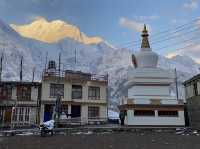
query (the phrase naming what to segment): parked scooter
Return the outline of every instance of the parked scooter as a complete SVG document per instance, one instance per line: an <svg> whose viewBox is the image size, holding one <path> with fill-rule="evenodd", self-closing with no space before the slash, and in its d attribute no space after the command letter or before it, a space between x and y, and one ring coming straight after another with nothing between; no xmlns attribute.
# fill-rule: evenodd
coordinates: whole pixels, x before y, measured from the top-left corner
<svg viewBox="0 0 200 149"><path fill-rule="evenodd" d="M41 124L40 125L40 133L41 137L47 136L45 135L50 133L52 137L53 136L53 132L54 126L55 121L54 120L50 120L50 121L45 122Z"/></svg>

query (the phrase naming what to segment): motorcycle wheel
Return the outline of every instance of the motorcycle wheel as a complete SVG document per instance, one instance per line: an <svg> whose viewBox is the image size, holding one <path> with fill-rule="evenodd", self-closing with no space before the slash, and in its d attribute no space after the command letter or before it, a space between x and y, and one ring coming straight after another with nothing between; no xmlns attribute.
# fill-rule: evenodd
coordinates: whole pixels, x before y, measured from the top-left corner
<svg viewBox="0 0 200 149"><path fill-rule="evenodd" d="M45 132L43 131L40 132L41 137L45 137Z"/></svg>
<svg viewBox="0 0 200 149"><path fill-rule="evenodd" d="M53 130L51 130L51 136L53 136Z"/></svg>

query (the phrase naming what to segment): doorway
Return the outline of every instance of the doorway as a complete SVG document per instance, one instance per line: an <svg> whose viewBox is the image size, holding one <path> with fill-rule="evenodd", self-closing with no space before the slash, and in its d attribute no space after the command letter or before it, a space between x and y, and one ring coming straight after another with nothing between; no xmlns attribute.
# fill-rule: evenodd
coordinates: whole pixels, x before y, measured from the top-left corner
<svg viewBox="0 0 200 149"><path fill-rule="evenodd" d="M12 109L11 108L5 109L4 114L4 124L7 125L11 124L11 123Z"/></svg>
<svg viewBox="0 0 200 149"><path fill-rule="evenodd" d="M44 122L48 121L52 119L53 111L53 105L49 104L46 104L44 110Z"/></svg>
<svg viewBox="0 0 200 149"><path fill-rule="evenodd" d="M81 106L79 105L72 105L71 108L71 117L73 118L77 117L81 117Z"/></svg>

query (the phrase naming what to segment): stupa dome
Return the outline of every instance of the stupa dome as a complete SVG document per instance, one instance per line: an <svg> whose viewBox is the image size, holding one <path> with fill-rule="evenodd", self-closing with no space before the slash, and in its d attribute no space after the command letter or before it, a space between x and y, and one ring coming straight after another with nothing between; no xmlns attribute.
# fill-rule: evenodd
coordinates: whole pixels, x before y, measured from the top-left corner
<svg viewBox="0 0 200 149"><path fill-rule="evenodd" d="M144 25L144 27L141 37L142 35L142 40L141 49L139 53L135 55L135 57L134 66L139 67L157 67L158 59L158 55L154 52L151 50L148 38L148 32L146 28L146 25Z"/></svg>

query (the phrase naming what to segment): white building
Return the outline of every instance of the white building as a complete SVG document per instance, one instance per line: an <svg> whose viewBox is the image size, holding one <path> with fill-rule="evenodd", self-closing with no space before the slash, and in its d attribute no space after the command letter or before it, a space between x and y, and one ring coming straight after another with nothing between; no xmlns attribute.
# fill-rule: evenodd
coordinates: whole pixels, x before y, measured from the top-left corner
<svg viewBox="0 0 200 149"><path fill-rule="evenodd" d="M174 74L157 67L158 57L156 53L151 50L148 39L148 32L146 29L145 25L142 34L142 42L140 52L137 54L132 56L133 63L135 67L134 71L131 77L127 83L128 89L128 97L123 99L119 107L120 111L125 111L125 125L148 125L152 126L156 125L169 126L181 126L185 125L184 114L184 106L183 102L170 95L170 84L174 83L175 78Z"/></svg>
<svg viewBox="0 0 200 149"><path fill-rule="evenodd" d="M54 110L56 102L56 98L58 97L58 93L61 97L61 113L64 120L60 120L64 122L69 122L78 121L84 124L98 122L98 123L107 121L107 86L108 80L107 76L101 75L96 75L88 73L84 73L79 71L75 71L67 70L59 72L54 61L50 61L48 69L44 72L42 80L42 95L41 102L40 121L46 121L54 118Z"/></svg>

